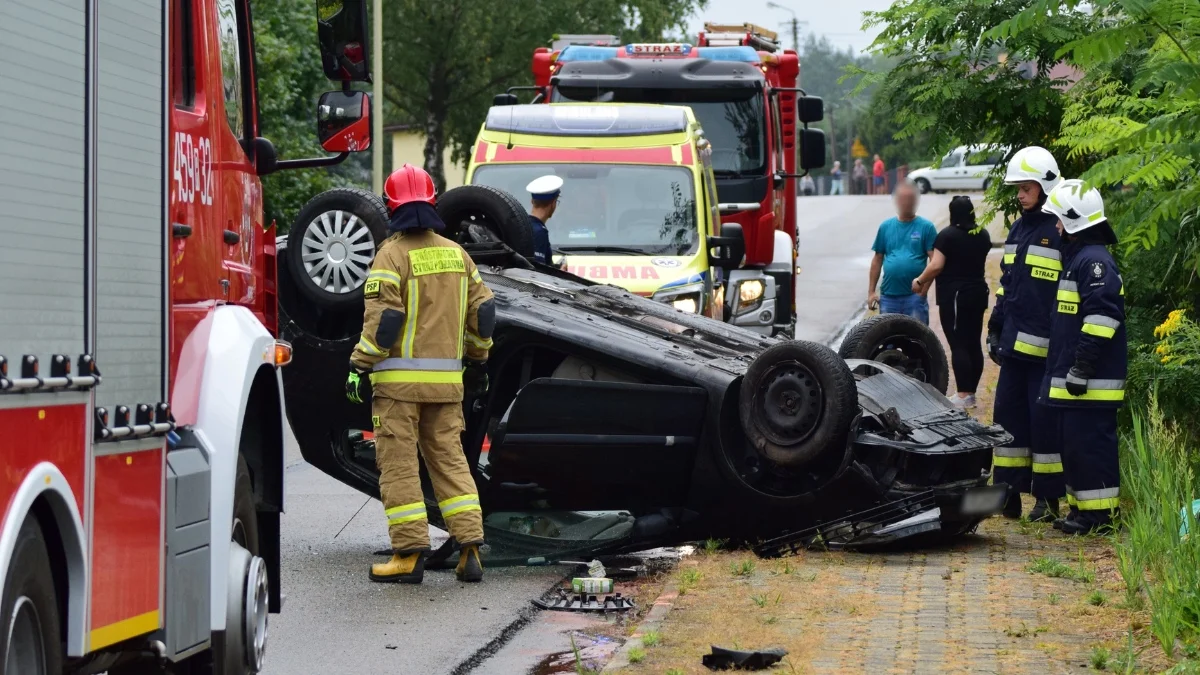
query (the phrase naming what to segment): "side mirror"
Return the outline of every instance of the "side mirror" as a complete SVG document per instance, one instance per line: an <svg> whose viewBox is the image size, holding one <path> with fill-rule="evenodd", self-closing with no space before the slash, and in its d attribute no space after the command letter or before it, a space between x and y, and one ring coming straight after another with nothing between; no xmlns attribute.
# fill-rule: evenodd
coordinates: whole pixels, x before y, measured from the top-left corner
<svg viewBox="0 0 1200 675"><path fill-rule="evenodd" d="M322 59L323 70L327 78L336 81L354 81L371 82L368 36L367 12L364 0L316 0L318 36Z"/></svg>
<svg viewBox="0 0 1200 675"><path fill-rule="evenodd" d="M254 141L254 165L258 176L265 176L275 172L277 168L278 157L276 149L270 141L263 137L257 137Z"/></svg>
<svg viewBox="0 0 1200 675"><path fill-rule="evenodd" d="M826 163L826 149L825 134L821 129L799 129L800 151L800 166L802 170L807 171L824 167Z"/></svg>
<svg viewBox="0 0 1200 675"><path fill-rule="evenodd" d="M745 255L745 243L742 226L734 223L726 223L721 226L721 237L711 236L707 238L710 262L714 266L729 271L739 268Z"/></svg>
<svg viewBox="0 0 1200 675"><path fill-rule="evenodd" d="M797 112L799 121L803 124L815 123L824 120L823 99L819 97L806 95L798 98L797 103Z"/></svg>
<svg viewBox="0 0 1200 675"><path fill-rule="evenodd" d="M515 94L507 93L500 94L496 94L493 98L493 106L502 106L517 105L519 102L518 98Z"/></svg>
<svg viewBox="0 0 1200 675"><path fill-rule="evenodd" d="M319 142L326 151L338 153L366 151L371 145L370 98L363 91L334 91L323 94L319 100L317 118Z"/></svg>

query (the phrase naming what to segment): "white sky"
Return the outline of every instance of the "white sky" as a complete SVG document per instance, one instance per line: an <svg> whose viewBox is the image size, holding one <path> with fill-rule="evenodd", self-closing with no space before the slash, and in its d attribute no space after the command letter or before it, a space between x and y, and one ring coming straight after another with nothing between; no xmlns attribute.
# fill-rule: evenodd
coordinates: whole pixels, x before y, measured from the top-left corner
<svg viewBox="0 0 1200 675"><path fill-rule="evenodd" d="M863 11L884 9L891 4L891 0L822 0L803 2L799 0L776 0L776 4L792 9L799 20L808 22L799 26L800 42L804 41L806 33L825 34L836 47L850 47L856 51L864 50L875 37L874 33L864 33L861 29ZM778 32L785 47L791 48L790 26L782 23L791 19L793 14L785 10L767 7L768 0L708 0L708 7L690 20L688 34L693 37L701 29L705 21L736 24L753 23Z"/></svg>

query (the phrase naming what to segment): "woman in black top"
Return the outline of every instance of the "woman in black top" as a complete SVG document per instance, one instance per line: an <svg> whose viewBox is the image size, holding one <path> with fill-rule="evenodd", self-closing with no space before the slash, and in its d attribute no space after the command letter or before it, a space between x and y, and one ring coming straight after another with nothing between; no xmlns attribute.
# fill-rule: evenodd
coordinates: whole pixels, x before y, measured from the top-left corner
<svg viewBox="0 0 1200 675"><path fill-rule="evenodd" d="M988 306L989 291L985 277L985 263L992 242L986 229L976 224L973 204L968 196L955 196L950 203L950 226L942 230L935 240L933 254L925 270L913 282L912 291L925 294L934 278L938 279L936 297L942 327L951 348L951 357L957 392L950 402L964 409L975 407L975 394L984 366L984 358L981 342L984 314Z"/></svg>

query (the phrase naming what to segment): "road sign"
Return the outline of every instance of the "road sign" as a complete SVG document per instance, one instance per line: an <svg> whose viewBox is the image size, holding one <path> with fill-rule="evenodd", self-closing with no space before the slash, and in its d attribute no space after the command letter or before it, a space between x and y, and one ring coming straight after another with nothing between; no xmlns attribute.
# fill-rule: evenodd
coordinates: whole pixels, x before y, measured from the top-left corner
<svg viewBox="0 0 1200 675"><path fill-rule="evenodd" d="M866 147L864 146L859 138L855 138L851 150L851 156L855 158L865 158L869 156L869 153Z"/></svg>

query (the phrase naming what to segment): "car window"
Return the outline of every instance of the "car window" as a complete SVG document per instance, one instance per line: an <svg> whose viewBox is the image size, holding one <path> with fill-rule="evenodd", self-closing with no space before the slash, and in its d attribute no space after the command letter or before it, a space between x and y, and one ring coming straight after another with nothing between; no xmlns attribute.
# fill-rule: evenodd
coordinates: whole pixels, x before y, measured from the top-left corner
<svg viewBox="0 0 1200 675"><path fill-rule="evenodd" d="M941 168L951 168L960 166L962 157L961 151L956 150L951 152L944 156L941 162Z"/></svg>
<svg viewBox="0 0 1200 675"><path fill-rule="evenodd" d="M223 97L227 123L234 136L239 140L244 139L243 89L239 35L239 24L234 0L217 0L218 25Z"/></svg>
<svg viewBox="0 0 1200 675"><path fill-rule="evenodd" d="M691 170L682 167L596 164L495 164L477 167L471 183L491 186L528 198L525 186L535 178L552 174L562 177L564 182L559 203L548 227L552 247L586 253L589 247L615 246L639 249L649 255L689 255L698 250L699 243L696 199Z"/></svg>

